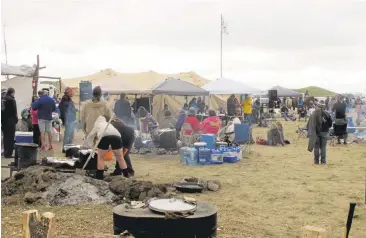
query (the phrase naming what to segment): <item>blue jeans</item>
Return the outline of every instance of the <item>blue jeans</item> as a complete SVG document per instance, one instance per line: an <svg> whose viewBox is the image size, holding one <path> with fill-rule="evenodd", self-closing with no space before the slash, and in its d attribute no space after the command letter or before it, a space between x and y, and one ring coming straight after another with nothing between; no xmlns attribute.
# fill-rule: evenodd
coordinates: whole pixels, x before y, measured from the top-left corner
<svg viewBox="0 0 366 238"><path fill-rule="evenodd" d="M244 119L248 120L249 126L251 126L252 122L252 115L250 114L244 114Z"/></svg>
<svg viewBox="0 0 366 238"><path fill-rule="evenodd" d="M74 134L75 127L75 123L68 123L64 125L65 127L63 143L63 145L72 144L73 144Z"/></svg>
<svg viewBox="0 0 366 238"><path fill-rule="evenodd" d="M314 149L314 162L315 164L319 164L319 157L321 158L321 162L322 164L326 164L326 149L328 138L328 133L326 132L321 132L317 137Z"/></svg>

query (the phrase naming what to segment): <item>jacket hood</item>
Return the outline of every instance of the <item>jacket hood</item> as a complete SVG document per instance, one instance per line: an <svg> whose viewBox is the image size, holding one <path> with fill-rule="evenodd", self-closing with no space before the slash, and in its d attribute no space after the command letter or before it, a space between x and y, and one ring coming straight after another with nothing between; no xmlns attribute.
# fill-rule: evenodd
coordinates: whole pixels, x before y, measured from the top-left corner
<svg viewBox="0 0 366 238"><path fill-rule="evenodd" d="M234 123L232 124L241 124L241 123L240 119L236 117L237 118L234 118L232 122Z"/></svg>
<svg viewBox="0 0 366 238"><path fill-rule="evenodd" d="M88 102L90 103L88 103L91 108L101 108L105 106L107 102L108 101L106 101L102 99L101 100L96 102L90 101Z"/></svg>

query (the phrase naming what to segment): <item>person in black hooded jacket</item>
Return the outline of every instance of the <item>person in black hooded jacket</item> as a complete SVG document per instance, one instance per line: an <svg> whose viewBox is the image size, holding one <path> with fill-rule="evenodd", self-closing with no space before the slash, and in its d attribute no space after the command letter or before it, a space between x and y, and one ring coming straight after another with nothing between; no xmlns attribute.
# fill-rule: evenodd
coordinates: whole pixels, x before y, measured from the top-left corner
<svg viewBox="0 0 366 238"><path fill-rule="evenodd" d="M14 95L15 95L15 91L13 88L9 88L5 97L4 107L5 107L3 111L2 112L1 118L3 130L4 138L4 157L7 158L12 158L12 156L14 148L14 142L16 125L18 122L18 118L17 107Z"/></svg>
<svg viewBox="0 0 366 238"><path fill-rule="evenodd" d="M116 117L112 119L111 124L112 125L118 130L121 135L123 150L124 158L127 165L127 171L130 177L134 176L134 169L133 169L131 160L129 155L135 140L135 132L133 128L129 126L121 120ZM113 173L111 173L112 176L121 174L121 170L117 162L116 163L115 169Z"/></svg>

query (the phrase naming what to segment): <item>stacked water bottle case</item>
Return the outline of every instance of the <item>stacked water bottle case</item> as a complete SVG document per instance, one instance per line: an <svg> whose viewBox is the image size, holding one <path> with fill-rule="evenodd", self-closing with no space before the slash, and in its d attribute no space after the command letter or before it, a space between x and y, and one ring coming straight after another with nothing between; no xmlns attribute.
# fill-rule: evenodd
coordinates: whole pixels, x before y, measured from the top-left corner
<svg viewBox="0 0 366 238"><path fill-rule="evenodd" d="M197 165L224 164L224 162L231 163L235 163L239 161L242 157L242 152L240 147L227 146L227 144L223 143L216 143L215 135L201 135L200 142L195 143L193 147L185 147L181 148L180 157L180 163L192 166Z"/></svg>

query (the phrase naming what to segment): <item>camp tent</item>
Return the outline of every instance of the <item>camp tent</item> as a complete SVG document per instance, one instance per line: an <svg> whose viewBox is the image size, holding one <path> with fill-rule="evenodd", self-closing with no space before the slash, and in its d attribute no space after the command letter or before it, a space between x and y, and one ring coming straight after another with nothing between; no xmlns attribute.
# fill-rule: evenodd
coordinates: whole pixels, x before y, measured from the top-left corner
<svg viewBox="0 0 366 238"><path fill-rule="evenodd" d="M2 63L1 64L1 75L12 75L28 77L32 77L34 74L36 69L35 68L35 67L28 66L26 65L14 66Z"/></svg>
<svg viewBox="0 0 366 238"><path fill-rule="evenodd" d="M160 94L164 94L173 96L204 96L209 94L207 91L191 83L175 78L168 78L162 81L152 88L152 94L156 95Z"/></svg>
<svg viewBox="0 0 366 238"><path fill-rule="evenodd" d="M297 97L302 95L302 94L293 90L279 86L275 86L270 89L272 90L277 90L277 96L280 97Z"/></svg>
<svg viewBox="0 0 366 238"><path fill-rule="evenodd" d="M15 98L17 105L17 109L19 118L21 118L20 116L21 112L24 108L29 107L31 103L33 93L32 82L32 78L26 77L21 77L17 76L1 82L1 87L4 88L10 88L10 87L14 88L15 92Z"/></svg>
<svg viewBox="0 0 366 238"><path fill-rule="evenodd" d="M115 77L116 83L120 81L125 84L135 87L140 90L150 89L155 86L160 82L168 78L177 78L191 83L199 87L210 81L193 72L186 72L174 74L163 74L152 71L137 73L121 73L114 71L111 69L106 69L91 75L78 78L62 79L61 82L62 92L67 87L72 87L75 91L73 99L76 103L79 103L79 83L82 81L88 81L92 82L93 87L99 85L113 77ZM153 107L153 114L163 109L164 104L168 104L169 108L173 114L177 113L182 107L185 102L185 98L178 96L170 96L162 94L154 96L152 105ZM218 97L215 96L211 98L211 104L215 110L218 106L224 107L227 102ZM189 96L188 101L193 97ZM110 100L115 100L112 96ZM111 105L115 104L111 101Z"/></svg>
<svg viewBox="0 0 366 238"><path fill-rule="evenodd" d="M259 89L253 88L244 84L240 82L225 78L218 78L217 80L209 82L202 87L211 94L214 95L218 94L219 95L243 94L260 94L261 91Z"/></svg>

